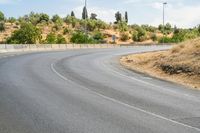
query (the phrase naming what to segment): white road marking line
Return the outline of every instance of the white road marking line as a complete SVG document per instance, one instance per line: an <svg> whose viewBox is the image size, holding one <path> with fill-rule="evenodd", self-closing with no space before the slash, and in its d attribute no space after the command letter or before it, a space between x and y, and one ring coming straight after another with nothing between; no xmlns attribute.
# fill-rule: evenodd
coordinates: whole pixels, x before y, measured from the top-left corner
<svg viewBox="0 0 200 133"><path fill-rule="evenodd" d="M181 94L176 92L177 91L170 90L161 86L156 85L148 82L146 81L141 80L134 77L125 75L118 72L105 66L105 64L101 63L101 65L105 68L109 69L109 71L121 76L135 81L148 85L149 85L156 88L162 89L166 92L168 92L176 95L179 94ZM190 98L194 98L194 97L188 94L183 94L183 96ZM198 100L194 100L198 102L200 101Z"/></svg>
<svg viewBox="0 0 200 133"><path fill-rule="evenodd" d="M197 131L200 131L200 129L186 124L178 122L174 120L172 120L168 118L164 117L160 115L158 115L154 113L147 111L131 105L127 104L112 98L106 96L91 90L91 89L85 87L78 84L77 84L71 80L68 79L64 76L58 72L56 70L54 67L54 63L52 63L51 66L51 70L62 79L64 80L80 86L82 88L86 89L91 92L103 98L111 101L122 105L135 110L142 112L149 115L153 116L157 118L171 122L175 124L176 124L189 128L193 129Z"/></svg>

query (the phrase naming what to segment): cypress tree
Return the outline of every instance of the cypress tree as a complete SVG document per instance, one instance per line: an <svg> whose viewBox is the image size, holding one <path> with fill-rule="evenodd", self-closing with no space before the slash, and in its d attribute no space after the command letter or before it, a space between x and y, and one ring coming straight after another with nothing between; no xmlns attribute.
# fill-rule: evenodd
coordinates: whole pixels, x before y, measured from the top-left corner
<svg viewBox="0 0 200 133"><path fill-rule="evenodd" d="M85 7L83 8L82 19L88 19L88 15L87 8Z"/></svg>
<svg viewBox="0 0 200 133"><path fill-rule="evenodd" d="M125 22L128 23L128 14L126 10L125 15Z"/></svg>

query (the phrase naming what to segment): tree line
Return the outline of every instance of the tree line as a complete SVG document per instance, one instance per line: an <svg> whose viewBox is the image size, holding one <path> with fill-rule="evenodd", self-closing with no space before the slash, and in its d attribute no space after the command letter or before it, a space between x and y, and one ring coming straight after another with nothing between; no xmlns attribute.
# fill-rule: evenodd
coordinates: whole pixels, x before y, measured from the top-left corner
<svg viewBox="0 0 200 133"><path fill-rule="evenodd" d="M37 13L31 12L31 13L18 18L17 19L13 17L6 18L4 14L0 11L0 32L5 31L5 23L8 22L17 25L19 29L15 31L7 38L5 43L19 44L52 43L50 44L59 43L65 43L69 42L74 43L105 43L104 39L109 36L101 32L101 30L110 29L118 30L120 33L120 41L126 41L131 39L135 42L141 42L150 39L156 42L160 42L164 40L164 42L171 42L175 43L184 41L188 39L192 39L200 36L200 26L195 27L190 29L182 29L175 26L173 27L169 22L165 26L161 25L157 27L146 25L138 25L136 24L132 25L128 25L128 11L123 15L118 11L115 15L116 22L108 24L98 18L97 14L91 13L89 18L88 12L86 7L84 7L82 13L82 19L77 18L75 13L72 10L69 16L68 14L66 17L62 18L58 15L53 15L51 18L48 14L42 13ZM51 32L47 34L45 39L42 35L42 27L52 25ZM160 39L157 35L158 32L165 34L164 38L160 37ZM69 37L69 40L66 40L66 36ZM168 37L171 33L173 37ZM85 35L85 29L88 32Z"/></svg>

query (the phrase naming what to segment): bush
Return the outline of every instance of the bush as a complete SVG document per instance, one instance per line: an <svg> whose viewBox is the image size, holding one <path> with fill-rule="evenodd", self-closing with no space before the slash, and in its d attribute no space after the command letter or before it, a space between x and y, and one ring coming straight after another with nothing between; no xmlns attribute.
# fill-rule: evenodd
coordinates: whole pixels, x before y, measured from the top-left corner
<svg viewBox="0 0 200 133"><path fill-rule="evenodd" d="M57 43L57 39L55 33L49 33L46 38L45 43L50 44L56 44Z"/></svg>
<svg viewBox="0 0 200 133"><path fill-rule="evenodd" d="M151 35L152 42L153 40L154 42L158 40L157 35L155 33Z"/></svg>
<svg viewBox="0 0 200 133"><path fill-rule="evenodd" d="M152 26L146 25L141 25L141 29L142 28L147 31L150 32L154 32L158 29L157 28Z"/></svg>
<svg viewBox="0 0 200 133"><path fill-rule="evenodd" d="M52 21L55 23L62 23L63 22L62 18L59 17L61 16L55 15L52 17Z"/></svg>
<svg viewBox="0 0 200 133"><path fill-rule="evenodd" d="M71 24L74 29L76 26L79 22L79 20L73 16L66 16L68 17L64 18L64 22L68 24Z"/></svg>
<svg viewBox="0 0 200 133"><path fill-rule="evenodd" d="M97 32L93 35L93 39L98 41L102 41L104 38L103 34L101 32Z"/></svg>
<svg viewBox="0 0 200 133"><path fill-rule="evenodd" d="M45 41L43 41L47 44L66 44L66 39L60 34L56 36L56 34L54 33L49 33L47 36Z"/></svg>
<svg viewBox="0 0 200 133"><path fill-rule="evenodd" d="M78 44L83 44L85 43L92 44L97 42L95 40L84 33L80 31L78 31L74 33L73 34L70 41L73 43Z"/></svg>
<svg viewBox="0 0 200 133"><path fill-rule="evenodd" d="M136 30L138 31L134 31L132 35L132 37L133 41L140 42L145 41L147 38L146 32L143 28L139 28L139 29Z"/></svg>
<svg viewBox="0 0 200 133"><path fill-rule="evenodd" d="M65 28L63 32L64 35L68 34L69 32L70 34L70 30L67 28Z"/></svg>
<svg viewBox="0 0 200 133"><path fill-rule="evenodd" d="M59 31L61 28L61 26L56 24L52 27L52 28L53 33L55 31Z"/></svg>
<svg viewBox="0 0 200 133"><path fill-rule="evenodd" d="M57 37L56 43L59 44L66 44L66 40L63 36L59 34Z"/></svg>
<svg viewBox="0 0 200 133"><path fill-rule="evenodd" d="M4 22L0 22L0 32L6 31L5 30L5 23Z"/></svg>
<svg viewBox="0 0 200 133"><path fill-rule="evenodd" d="M124 32L128 30L128 26L126 22L123 21L119 21L121 22L118 22L118 29L121 31L119 32Z"/></svg>
<svg viewBox="0 0 200 133"><path fill-rule="evenodd" d="M163 37L159 39L159 43L173 43L175 41L173 39L165 36L166 37Z"/></svg>
<svg viewBox="0 0 200 133"><path fill-rule="evenodd" d="M121 41L125 41L129 40L129 34L125 33L122 33L121 35L121 39L120 37Z"/></svg>
<svg viewBox="0 0 200 133"><path fill-rule="evenodd" d="M90 31L94 31L96 28L96 20L94 20L88 19L87 22L87 29Z"/></svg>
<svg viewBox="0 0 200 133"><path fill-rule="evenodd" d="M41 31L32 24L30 23L26 23L22 24L20 29L15 31L11 36L11 37L8 38L6 42L10 44L34 44L40 41L42 37L41 35Z"/></svg>

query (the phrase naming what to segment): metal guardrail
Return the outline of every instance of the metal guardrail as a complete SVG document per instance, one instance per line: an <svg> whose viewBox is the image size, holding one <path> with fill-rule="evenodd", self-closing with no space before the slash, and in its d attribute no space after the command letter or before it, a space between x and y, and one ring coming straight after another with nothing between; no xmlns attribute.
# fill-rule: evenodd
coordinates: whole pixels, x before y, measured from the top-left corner
<svg viewBox="0 0 200 133"><path fill-rule="evenodd" d="M0 52L8 52L25 51L38 51L55 50L59 50L76 49L88 49L92 48L90 49L99 48L115 48L120 47L120 45L112 44L0 44Z"/></svg>

